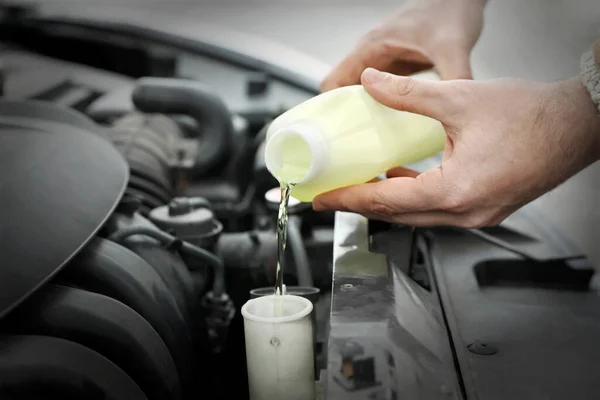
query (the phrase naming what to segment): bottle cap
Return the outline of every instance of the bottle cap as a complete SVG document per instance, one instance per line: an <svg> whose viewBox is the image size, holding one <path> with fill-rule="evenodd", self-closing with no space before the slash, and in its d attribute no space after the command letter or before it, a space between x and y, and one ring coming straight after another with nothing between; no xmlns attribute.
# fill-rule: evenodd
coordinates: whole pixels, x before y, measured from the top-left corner
<svg viewBox="0 0 600 400"><path fill-rule="evenodd" d="M175 198L167 205L161 206L152 210L149 215L149 220L164 231L171 232L175 235L183 239L206 237L220 234L223 226L217 221L208 201L203 198Z"/></svg>
<svg viewBox="0 0 600 400"><path fill-rule="evenodd" d="M328 146L323 134L320 129L310 123L300 122L295 123L284 127L276 131L270 136L265 145L265 164L270 173L281 182L295 184L305 183L314 180L317 176L323 172L328 160ZM282 172L286 164L295 161L287 158L291 158L289 147L290 143L295 143L297 148L303 144L310 154L308 162L305 160L299 165L292 165L294 168L294 181L290 182L285 180L293 180L286 176L282 176Z"/></svg>

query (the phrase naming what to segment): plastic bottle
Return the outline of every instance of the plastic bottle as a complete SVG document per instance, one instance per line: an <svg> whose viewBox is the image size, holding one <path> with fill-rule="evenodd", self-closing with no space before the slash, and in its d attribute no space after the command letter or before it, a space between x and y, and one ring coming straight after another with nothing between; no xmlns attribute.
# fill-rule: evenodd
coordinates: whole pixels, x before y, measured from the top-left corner
<svg viewBox="0 0 600 400"><path fill-rule="evenodd" d="M369 181L391 168L419 161L434 155L443 150L446 138L441 122L428 117L412 113L394 110L375 101L361 85L340 88L321 94L302 103L282 114L274 120L267 131L265 149L265 163L270 172L280 183L295 184L290 195L303 202L310 202L318 195L331 190ZM421 75L425 79L435 79L435 75Z"/></svg>

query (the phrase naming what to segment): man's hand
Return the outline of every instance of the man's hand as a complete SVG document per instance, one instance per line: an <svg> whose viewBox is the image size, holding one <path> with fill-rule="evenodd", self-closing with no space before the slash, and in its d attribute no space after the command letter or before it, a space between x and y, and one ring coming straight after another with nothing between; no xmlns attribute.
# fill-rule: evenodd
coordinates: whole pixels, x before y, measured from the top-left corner
<svg viewBox="0 0 600 400"><path fill-rule="evenodd" d="M323 81L321 87L323 91L359 83L361 74L368 66L398 75L409 75L435 66L442 79L472 79L470 64L470 54L481 33L485 0L420 0L409 2L401 11L385 20L360 40L352 52L339 64L332 71Z"/></svg>
<svg viewBox="0 0 600 400"><path fill-rule="evenodd" d="M442 122L448 137L441 166L421 174L403 167L388 172L388 179L332 191L316 198L313 203L315 211L340 210L360 213L370 218L418 226L445 225L467 227L480 227L498 224L517 209L555 187L576 173L600 158L600 118L590 97L578 78L555 83L538 83L516 80L475 81L465 80L434 82L396 76L369 69L362 76L362 83L373 98L387 106L432 117Z"/></svg>

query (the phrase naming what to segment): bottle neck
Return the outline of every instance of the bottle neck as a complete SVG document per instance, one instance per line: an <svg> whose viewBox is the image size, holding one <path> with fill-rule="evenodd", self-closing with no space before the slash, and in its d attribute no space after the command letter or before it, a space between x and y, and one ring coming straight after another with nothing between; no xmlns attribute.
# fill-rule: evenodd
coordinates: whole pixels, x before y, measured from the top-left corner
<svg viewBox="0 0 600 400"><path fill-rule="evenodd" d="M265 163L268 170L280 183L297 184L304 184L312 181L324 172L328 158L328 146L322 131L310 123L298 122L280 128L268 137L265 147Z"/></svg>

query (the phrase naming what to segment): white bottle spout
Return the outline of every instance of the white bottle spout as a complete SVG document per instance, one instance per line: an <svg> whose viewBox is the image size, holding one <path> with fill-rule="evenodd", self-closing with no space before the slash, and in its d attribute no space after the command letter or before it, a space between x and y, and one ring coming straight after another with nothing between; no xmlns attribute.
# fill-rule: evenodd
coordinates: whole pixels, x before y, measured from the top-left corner
<svg viewBox="0 0 600 400"><path fill-rule="evenodd" d="M320 130L315 126L308 123L296 122L278 129L276 125L271 126L268 133L264 153L266 166L272 175L281 182L293 184L307 183L317 178L326 166L328 158L328 144Z"/></svg>
<svg viewBox="0 0 600 400"><path fill-rule="evenodd" d="M313 333L312 321L310 315L314 306L309 300L298 296L287 295L281 296L270 295L249 300L241 309L244 321L250 400L314 400L315 395ZM274 316L275 302L281 302L280 313L277 317Z"/></svg>

